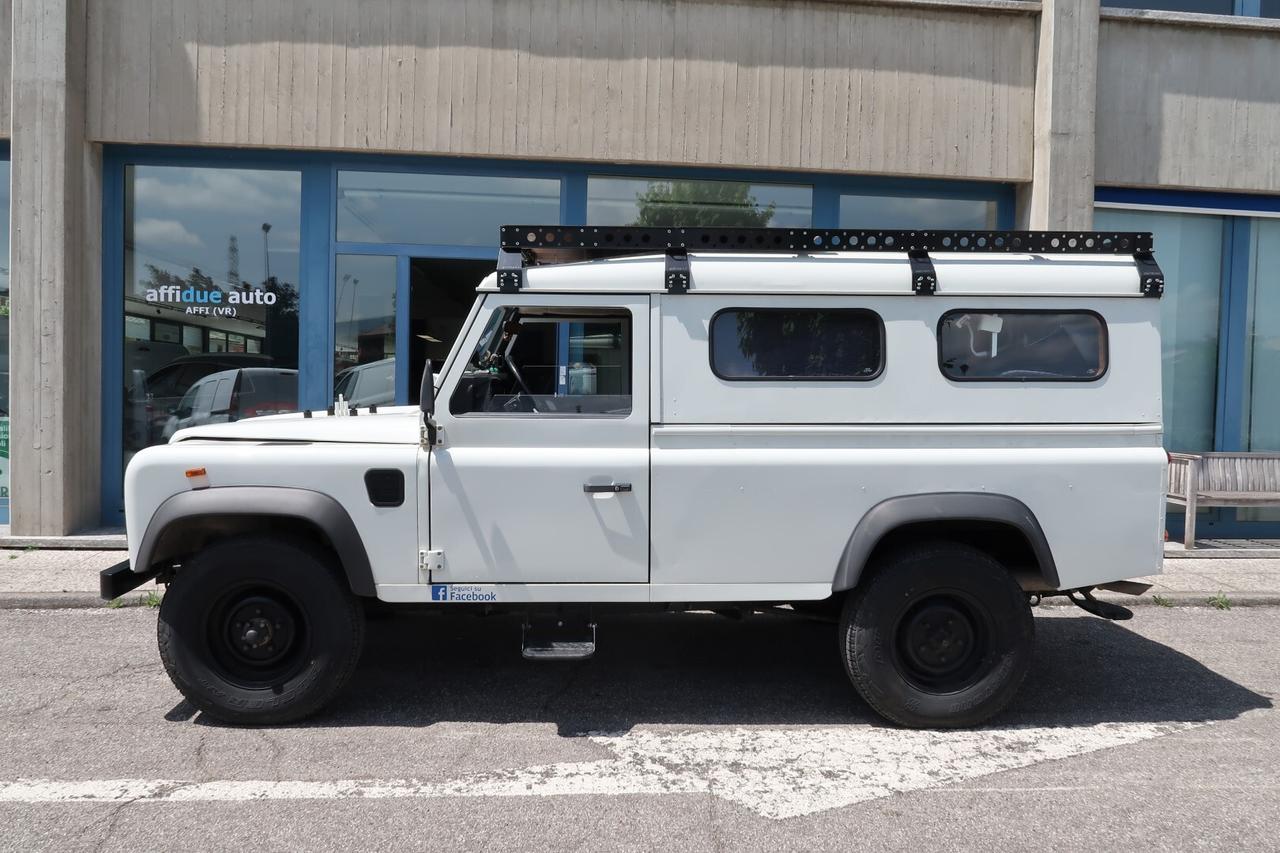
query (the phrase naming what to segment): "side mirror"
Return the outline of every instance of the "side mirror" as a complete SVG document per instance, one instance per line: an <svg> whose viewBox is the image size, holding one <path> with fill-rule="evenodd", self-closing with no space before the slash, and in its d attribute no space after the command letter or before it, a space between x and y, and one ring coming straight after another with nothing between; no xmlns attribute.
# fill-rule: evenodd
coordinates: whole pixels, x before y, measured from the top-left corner
<svg viewBox="0 0 1280 853"><path fill-rule="evenodd" d="M420 390L420 408L423 418L423 425L428 451L437 444L438 426L434 418L435 404L435 397L434 378L432 362L429 358L425 364L421 379Z"/></svg>
<svg viewBox="0 0 1280 853"><path fill-rule="evenodd" d="M431 360L427 358L421 378L420 391L420 407L423 414L429 417L433 416L435 409L435 396L433 366Z"/></svg>

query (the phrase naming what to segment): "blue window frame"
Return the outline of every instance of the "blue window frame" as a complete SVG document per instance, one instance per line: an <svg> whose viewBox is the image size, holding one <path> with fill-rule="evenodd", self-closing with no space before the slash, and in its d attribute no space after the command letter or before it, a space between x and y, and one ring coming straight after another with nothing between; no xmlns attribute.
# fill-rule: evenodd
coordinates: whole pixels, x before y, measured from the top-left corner
<svg viewBox="0 0 1280 853"><path fill-rule="evenodd" d="M1247 451L1250 431L1248 422L1250 385L1249 344L1254 327L1250 309L1254 277L1252 267L1257 257L1253 240L1257 230L1254 222L1260 218L1274 219L1280 215L1280 197L1173 190L1142 190L1099 186L1095 193L1096 206L1137 212L1207 214L1222 218L1217 368L1212 451ZM1280 522L1240 520L1241 512L1235 509L1216 509L1208 512L1208 519L1197 523L1198 532L1207 536L1232 537L1280 537ZM1169 514L1167 523L1171 536L1181 536L1182 510ZM1160 258L1160 243L1156 243L1156 259Z"/></svg>
<svg viewBox="0 0 1280 853"><path fill-rule="evenodd" d="M0 140L0 266L0 310L3 314L0 318L0 326L3 330L3 339L0 343L0 361L3 365L3 372L0 376L0 391L3 395L3 405L0 409L0 428L3 432L3 454L0 458L0 465L3 469L0 473L0 524L9 524L10 500L9 494L12 446L9 430L9 322L10 176L10 149L8 140Z"/></svg>
<svg viewBox="0 0 1280 853"><path fill-rule="evenodd" d="M291 170L301 172L299 352L299 398L303 408L324 408L332 398L334 376L336 271L339 255L382 255L396 258L396 328L409 327L411 260L416 259L494 261L497 243L477 244L356 242L337 240L339 172L383 172L521 179L546 178L560 181L559 224L588 224L588 176L734 181L769 184L811 185L813 227L840 227L841 196L875 195L908 198L972 200L994 206L997 228L1012 228L1014 219L1013 189L1010 185L962 181L920 180L691 167L619 166L602 163L563 163L392 155L111 146L104 153L103 194L102 512L104 522L117 525L123 519L122 400L116 390L123 368L124 222L126 166L163 165L196 168ZM397 402L407 402L410 396L410 334L395 335L395 385Z"/></svg>

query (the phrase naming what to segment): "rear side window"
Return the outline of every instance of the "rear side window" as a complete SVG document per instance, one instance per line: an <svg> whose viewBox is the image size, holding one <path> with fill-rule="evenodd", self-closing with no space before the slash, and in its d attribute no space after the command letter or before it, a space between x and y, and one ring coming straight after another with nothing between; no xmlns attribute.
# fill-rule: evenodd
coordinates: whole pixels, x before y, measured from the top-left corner
<svg viewBox="0 0 1280 853"><path fill-rule="evenodd" d="M866 309L821 308L812 309L774 308L727 308L712 316L710 331L710 354L712 371L723 380L867 381L878 377L884 366L884 329L880 316Z"/></svg>
<svg viewBox="0 0 1280 853"><path fill-rule="evenodd" d="M1105 324L1101 316L1091 311L1016 310L992 311L956 310L944 313L939 325L938 338L940 369L949 379L961 381L1008 381L1012 382L1063 381L1087 382L1098 379L1106 372L1108 361L1108 342Z"/></svg>

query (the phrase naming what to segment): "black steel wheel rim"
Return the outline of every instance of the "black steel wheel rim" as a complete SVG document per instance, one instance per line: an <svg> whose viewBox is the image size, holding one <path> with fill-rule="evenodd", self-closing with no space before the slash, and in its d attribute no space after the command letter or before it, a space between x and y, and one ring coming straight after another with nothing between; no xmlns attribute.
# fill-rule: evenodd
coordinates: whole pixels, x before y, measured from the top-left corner
<svg viewBox="0 0 1280 853"><path fill-rule="evenodd" d="M209 608L206 620L206 637L213 661L223 676L233 683L247 687L274 686L302 670L309 654L310 636L304 610L296 599L286 591L272 585L254 584L240 586L224 594Z"/></svg>
<svg viewBox="0 0 1280 853"><path fill-rule="evenodd" d="M994 626L989 611L977 600L958 590L929 592L912 600L901 611L894 627L894 649L898 671L918 689L935 694L954 693L973 685L985 675L990 665L990 653Z"/></svg>

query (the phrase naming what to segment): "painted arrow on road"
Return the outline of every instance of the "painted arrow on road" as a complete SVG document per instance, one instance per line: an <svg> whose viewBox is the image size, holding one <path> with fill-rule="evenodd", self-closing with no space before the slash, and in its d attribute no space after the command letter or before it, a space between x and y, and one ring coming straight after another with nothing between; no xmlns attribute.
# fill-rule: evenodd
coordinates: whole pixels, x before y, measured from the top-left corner
<svg viewBox="0 0 1280 853"><path fill-rule="evenodd" d="M939 732L860 727L775 729L733 728L678 732L635 730L622 734L594 734L591 739L614 753L612 758L552 764L476 774L444 782L424 783L413 780L275 781L253 780L194 781L129 779L76 781L19 779L0 783L0 802L35 803L99 802L138 803L389 798L658 795L699 793L715 795L773 820L796 817L906 792L938 787L1022 767L1131 744L1192 728L1200 723L1105 723L1088 726L1011 728Z"/></svg>

